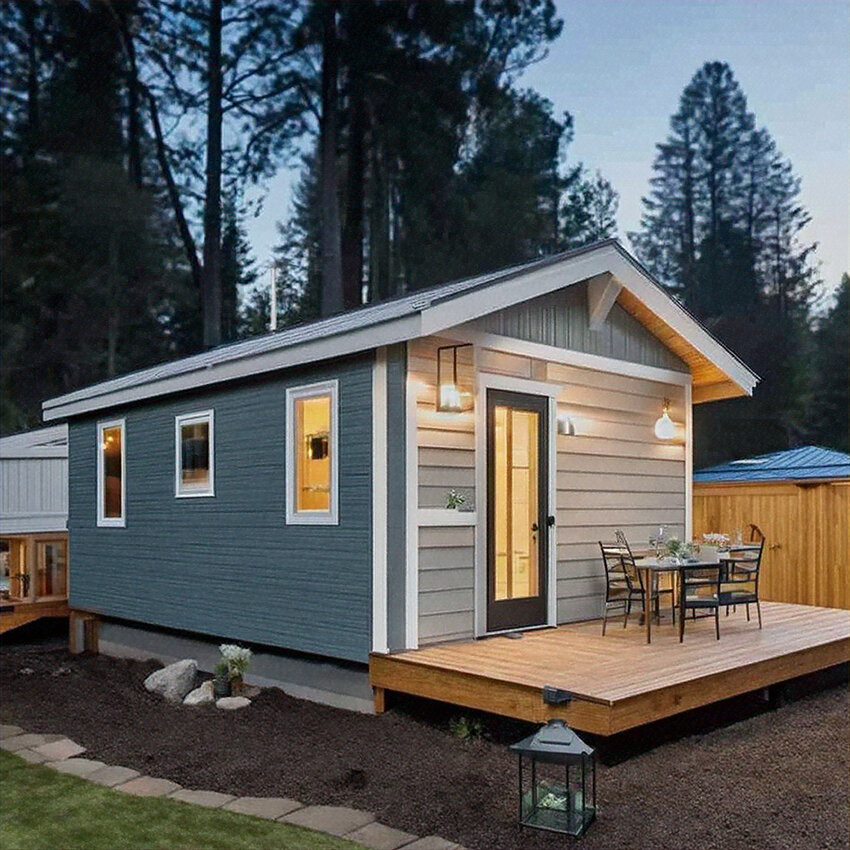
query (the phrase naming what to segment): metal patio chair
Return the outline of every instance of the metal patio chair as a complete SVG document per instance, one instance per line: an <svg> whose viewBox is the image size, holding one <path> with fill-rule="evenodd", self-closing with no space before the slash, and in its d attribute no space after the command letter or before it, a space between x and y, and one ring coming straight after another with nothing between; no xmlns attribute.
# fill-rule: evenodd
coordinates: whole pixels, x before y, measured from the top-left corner
<svg viewBox="0 0 850 850"><path fill-rule="evenodd" d="M680 606L679 633L679 642L683 641L686 615L687 611L692 611L692 617L696 620L698 611L709 612L701 616L714 615L716 639L720 639L719 613L722 602L720 589L722 574L722 565L712 565L698 564L680 566L679 571Z"/></svg>

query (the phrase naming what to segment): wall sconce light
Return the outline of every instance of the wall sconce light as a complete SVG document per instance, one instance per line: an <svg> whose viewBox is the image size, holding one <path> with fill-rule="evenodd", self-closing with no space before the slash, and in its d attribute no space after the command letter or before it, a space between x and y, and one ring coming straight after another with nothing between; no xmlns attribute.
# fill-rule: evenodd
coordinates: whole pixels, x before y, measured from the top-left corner
<svg viewBox="0 0 850 850"><path fill-rule="evenodd" d="M462 412L472 408L472 398L471 393L461 390L458 381L458 350L462 348L471 347L470 343L438 347L437 352L437 410L444 412Z"/></svg>
<svg viewBox="0 0 850 850"><path fill-rule="evenodd" d="M575 436L576 432L574 423L571 417L565 414L559 414L557 418L557 433L560 435L571 436Z"/></svg>
<svg viewBox="0 0 850 850"><path fill-rule="evenodd" d="M663 404L663 411L661 416L657 420L654 427L654 431L657 438L663 440L669 440L674 438L676 433L675 424L669 417L670 400L665 398Z"/></svg>

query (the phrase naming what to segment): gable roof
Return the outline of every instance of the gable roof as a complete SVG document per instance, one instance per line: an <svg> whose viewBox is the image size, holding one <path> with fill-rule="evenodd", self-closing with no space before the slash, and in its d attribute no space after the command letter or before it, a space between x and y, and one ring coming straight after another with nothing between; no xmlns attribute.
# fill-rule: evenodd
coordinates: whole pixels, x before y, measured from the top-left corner
<svg viewBox="0 0 850 850"><path fill-rule="evenodd" d="M694 378L694 401L750 394L759 378L667 293L616 240L609 240L479 276L443 284L325 318L216 348L206 352L127 374L43 402L43 418L49 421L261 373L355 353L443 331L486 314L583 281L607 275L616 284L617 301L647 327L688 364Z"/></svg>
<svg viewBox="0 0 850 850"><path fill-rule="evenodd" d="M850 455L837 451L816 446L806 446L732 461L700 470L694 473L694 482L790 481L820 479L850 478Z"/></svg>

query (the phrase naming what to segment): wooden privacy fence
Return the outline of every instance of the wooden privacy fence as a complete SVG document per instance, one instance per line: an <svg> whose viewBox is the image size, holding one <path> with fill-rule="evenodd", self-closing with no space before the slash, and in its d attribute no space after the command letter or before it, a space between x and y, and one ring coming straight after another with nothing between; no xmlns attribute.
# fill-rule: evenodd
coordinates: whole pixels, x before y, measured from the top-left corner
<svg viewBox="0 0 850 850"><path fill-rule="evenodd" d="M767 538L760 579L762 598L774 601L850 609L850 480L817 483L765 482L724 483L694 483L693 527L695 539L707 532L733 533L738 527L747 534L749 522L758 525Z"/></svg>

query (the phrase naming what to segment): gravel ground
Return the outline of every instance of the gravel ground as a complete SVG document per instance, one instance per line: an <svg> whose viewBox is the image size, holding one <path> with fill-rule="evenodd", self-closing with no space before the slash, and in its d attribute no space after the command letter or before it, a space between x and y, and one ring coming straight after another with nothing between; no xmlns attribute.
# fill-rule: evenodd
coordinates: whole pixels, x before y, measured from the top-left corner
<svg viewBox="0 0 850 850"><path fill-rule="evenodd" d="M171 705L142 689L143 678L158 665L99 657L72 657L56 644L12 645L0 651L1 717L32 732L66 734L88 748L87 756L168 778L186 786L244 795L288 796L308 803L347 805L369 810L383 823L420 835L438 833L475 850L557 848L570 841L560 836L520 829L515 824L516 761L504 746L531 727L484 717L483 735L463 742L449 732L447 708L424 702L408 702L379 717L365 716L294 699L275 689L265 689L247 710L231 712ZM745 850L847 848L850 829L850 730L847 686L843 683L800 697L776 710L751 716L754 703L721 706L666 725L660 723L605 745L606 761L598 773L599 817L580 843L587 850L684 850Z"/></svg>

